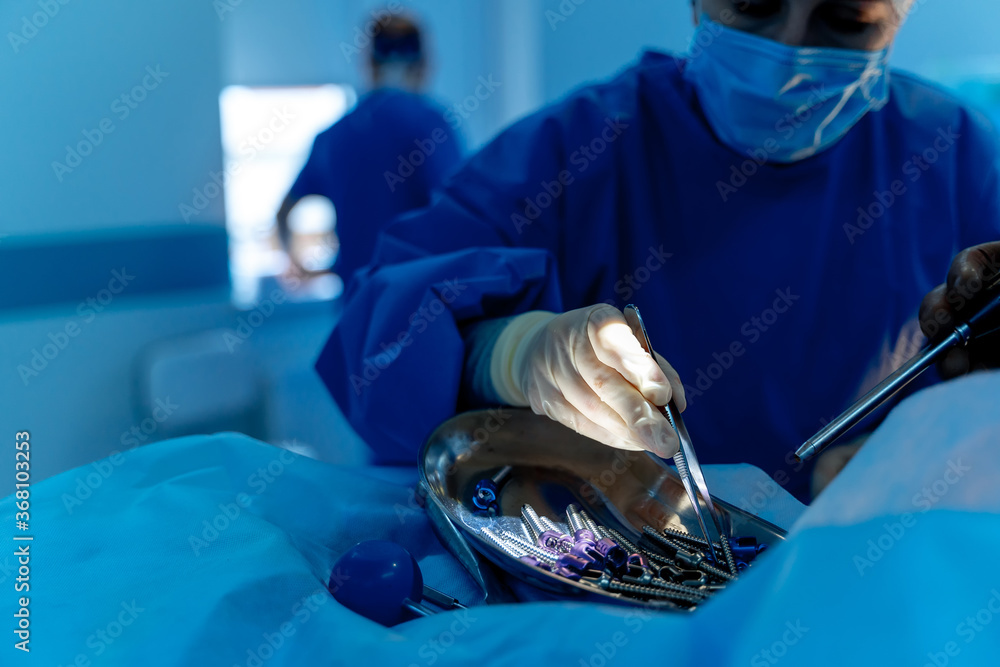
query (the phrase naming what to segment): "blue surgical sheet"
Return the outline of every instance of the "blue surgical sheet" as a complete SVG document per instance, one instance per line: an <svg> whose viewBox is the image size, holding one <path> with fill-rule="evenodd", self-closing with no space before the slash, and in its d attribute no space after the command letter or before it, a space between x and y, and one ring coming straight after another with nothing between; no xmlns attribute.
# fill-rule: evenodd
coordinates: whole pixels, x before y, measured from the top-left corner
<svg viewBox="0 0 1000 667"><path fill-rule="evenodd" d="M1000 413L1000 373L982 374L923 391L900 405L819 500L805 512L769 477L750 467L712 467L710 481L718 495L787 526L798 514L787 543L772 551L734 585L692 614L673 614L594 604L543 602L473 607L385 629L341 607L324 588L338 556L357 541L376 538L398 541L418 557L428 583L473 605L482 598L472 580L440 545L414 495L415 470L329 466L241 436L226 434L167 441L61 474L32 487L31 598L31 655L25 663L13 645L16 564L11 541L0 556L6 642L2 664L89 665L403 665L538 664L599 666L617 664L723 665L995 665L1000 645ZM14 497L0 501L3 526L14 527Z"/></svg>

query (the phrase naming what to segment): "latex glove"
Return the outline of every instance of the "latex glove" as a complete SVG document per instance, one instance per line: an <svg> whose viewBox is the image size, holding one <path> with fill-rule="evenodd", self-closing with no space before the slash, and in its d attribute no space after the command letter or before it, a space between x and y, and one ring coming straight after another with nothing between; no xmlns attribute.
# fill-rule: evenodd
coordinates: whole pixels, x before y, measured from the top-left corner
<svg viewBox="0 0 1000 667"><path fill-rule="evenodd" d="M1000 242L992 242L964 250L955 257L948 273L946 282L933 290L923 299L919 314L922 331L931 341L938 341L951 333L957 323L980 303L985 284L994 279L1000 272ZM939 364L939 372L945 379L964 374L975 368L1000 367L1000 344L994 334L975 342L968 347L951 350Z"/></svg>
<svg viewBox="0 0 1000 667"><path fill-rule="evenodd" d="M619 310L609 305L603 304L560 314L529 313L515 319L498 340L493 359L510 359L492 372L497 393L512 405L529 405L536 414L543 414L588 437L613 447L630 450L647 450L665 458L671 457L680 448L676 434L656 405L665 406L673 397L679 409L686 408L682 385L675 371L664 359L662 368L644 351ZM527 326L518 340L508 340L508 330L516 332L521 326Z"/></svg>

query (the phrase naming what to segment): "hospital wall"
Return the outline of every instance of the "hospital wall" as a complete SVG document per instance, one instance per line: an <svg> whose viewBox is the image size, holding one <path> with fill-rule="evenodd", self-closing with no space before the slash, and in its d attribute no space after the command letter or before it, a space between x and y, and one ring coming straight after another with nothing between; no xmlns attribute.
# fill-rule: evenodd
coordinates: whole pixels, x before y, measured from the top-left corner
<svg viewBox="0 0 1000 667"><path fill-rule="evenodd" d="M117 0L99 2L41 3L57 11L44 22L34 17L47 15L37 0L14 0L0 4L0 26L5 37L0 52L0 84L5 102L0 107L4 159L9 169L16 166L16 186L1 189L4 233L31 235L175 222L179 204L222 163L218 117L219 59L218 21L210 4L196 0L155 0L139 3ZM200 220L217 225L224 223L221 199L213 200ZM76 150L79 141L93 146Z"/></svg>
<svg viewBox="0 0 1000 667"><path fill-rule="evenodd" d="M164 237L153 232L145 243L130 230L151 230L178 222L177 205L221 163L217 102L219 78L216 18L197 0L156 0L147 3L107 0L97 3L44 3L16 0L0 4L0 73L0 131L6 172L0 194L0 434L29 429L36 444L32 472L35 480L109 453L114 447L110 433L133 423L131 367L136 349L170 332L221 320L228 304L216 271L192 271L218 287L211 299L183 297L198 280L185 285L183 257L174 267L146 261ZM215 265L226 262L221 199L205 210L208 233L193 232L182 225L171 238L204 240L207 253L196 250L192 255ZM76 305L95 295L121 268L137 277L98 318L84 324ZM81 328L76 336L48 360L38 376L23 378L17 367L32 369L32 349L44 349L50 333L61 333L69 323ZM0 476L0 494L12 490L12 478ZM159 304L155 294L170 295L171 307Z"/></svg>
<svg viewBox="0 0 1000 667"><path fill-rule="evenodd" d="M295 440L315 446L328 459L363 461L363 448L311 371L311 364L337 315L333 303L281 303L237 344L225 336L239 330L249 313L234 308L229 297L223 196L211 197L188 225L178 211L221 170L218 94L224 85L361 84L356 61L344 55L372 8L389 3L366 0L225 0L231 12L208 0L70 1L9 0L0 5L0 97L0 145L6 163L0 189L0 438L28 428L37 442L36 479L100 458L141 438L148 441L201 429L238 428L274 442ZM436 56L435 95L446 104L473 96L481 77L498 79L502 86L470 112L461 129L471 146L480 145L512 120L586 82L610 76L635 59L643 46L683 50L692 30L685 0L415 0L403 3L426 18ZM934 77L966 66L987 73L1000 54L994 31L1000 23L1000 7L985 0L918 0L918 10L898 41L896 64ZM158 399L179 405L166 421L150 420ZM116 271L136 276L117 294L106 290ZM56 8L40 27L26 28L45 7ZM0 475L0 495L11 491L12 480Z"/></svg>
<svg viewBox="0 0 1000 667"><path fill-rule="evenodd" d="M248 315L234 308L230 301L223 196L211 197L188 225L179 210L222 169L218 96L224 81L220 47L224 24L211 3L200 0L156 0L140 3L112 0L89 3L18 0L0 5L0 98L0 144L5 164L0 194L0 434L30 430L36 446L32 472L35 481L141 443L200 430L240 427L263 439L323 445L343 461L362 461L365 454L310 367L334 321L332 304L282 303L247 339L225 347L222 337L237 330ZM207 363L187 351L192 340L216 350ZM178 405L163 421L150 419L157 400ZM231 411L224 423L205 412L221 406ZM0 496L13 490L13 476L0 476ZM167 360L174 369L153 379L147 377ZM235 377L218 369L245 368ZM156 384L169 390L150 397ZM253 382L251 393L239 380Z"/></svg>

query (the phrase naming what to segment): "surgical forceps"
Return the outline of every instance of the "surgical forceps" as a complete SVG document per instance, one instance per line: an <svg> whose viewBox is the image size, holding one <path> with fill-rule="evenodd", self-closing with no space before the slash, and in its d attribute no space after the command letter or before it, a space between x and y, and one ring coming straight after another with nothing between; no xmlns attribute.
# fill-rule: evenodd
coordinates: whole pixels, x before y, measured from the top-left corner
<svg viewBox="0 0 1000 667"><path fill-rule="evenodd" d="M716 552L712 539L707 529L698 500L699 495L704 502L719 534L720 541L730 537L728 523L724 524L713 503L692 443L679 409L672 398L667 406L658 407L678 435L680 448L673 458L678 474L685 489L703 534L716 563L726 563ZM626 320L643 349L655 359L649 337L636 305L627 305L623 311Z"/></svg>
<svg viewBox="0 0 1000 667"><path fill-rule="evenodd" d="M966 346L971 340L1000 331L1000 295L1000 277L996 277L986 288L982 306L963 323L959 324L948 337L938 343L929 345L871 390L833 421L828 424L796 451L796 457L802 461L812 458L824 450L888 399L916 378L953 348Z"/></svg>

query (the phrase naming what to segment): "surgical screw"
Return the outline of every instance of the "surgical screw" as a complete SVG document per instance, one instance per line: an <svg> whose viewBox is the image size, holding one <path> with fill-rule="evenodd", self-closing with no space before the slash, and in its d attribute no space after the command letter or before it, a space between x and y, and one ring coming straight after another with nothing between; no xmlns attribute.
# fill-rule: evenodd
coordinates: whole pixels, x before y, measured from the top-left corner
<svg viewBox="0 0 1000 667"><path fill-rule="evenodd" d="M540 524L548 530L562 534L565 534L567 531L563 529L563 527L557 524L545 516L540 515L539 520Z"/></svg>
<svg viewBox="0 0 1000 667"><path fill-rule="evenodd" d="M648 584L652 586L701 599L707 599L708 594L692 588L670 582L658 577L651 577Z"/></svg>
<svg viewBox="0 0 1000 667"><path fill-rule="evenodd" d="M498 535L491 528L482 528L481 533L493 546L512 558L519 559L527 555L527 551L518 546L512 545Z"/></svg>
<svg viewBox="0 0 1000 667"><path fill-rule="evenodd" d="M731 548L729 541L726 537L720 535L720 543L725 560L730 573L734 575L738 573L737 567Z"/></svg>
<svg viewBox="0 0 1000 667"><path fill-rule="evenodd" d="M497 500L499 491L499 487L512 470L512 466L508 465L503 467L495 474L492 477L480 480L476 485L472 503L481 510L500 509Z"/></svg>
<svg viewBox="0 0 1000 667"><path fill-rule="evenodd" d="M602 562L613 571L618 572L627 565L628 558L629 554L615 542L607 538L601 538L598 542L594 543L592 547L601 557Z"/></svg>
<svg viewBox="0 0 1000 667"><path fill-rule="evenodd" d="M660 530L665 537L671 537L686 541L698 547L704 551L709 548L709 543L705 540L694 536L686 532L667 527ZM719 543L715 544L723 553L727 567L732 574L736 574L738 570L730 541L721 535Z"/></svg>
<svg viewBox="0 0 1000 667"><path fill-rule="evenodd" d="M736 577L709 564L705 559L704 555L700 553L692 553L680 550L673 556L677 562L686 567L700 570L723 581L734 581Z"/></svg>
<svg viewBox="0 0 1000 667"><path fill-rule="evenodd" d="M567 553L574 547L574 542L567 536L558 531L547 530L538 536L537 541L539 545L551 550L560 552Z"/></svg>
<svg viewBox="0 0 1000 667"><path fill-rule="evenodd" d="M516 542L515 544L525 550L530 554L540 558L546 558L554 561L554 567L564 567L576 571L580 571L598 568L596 561L585 554L579 553L554 553L541 547L536 547L532 545L525 543L517 536L507 532L500 533L506 538Z"/></svg>
<svg viewBox="0 0 1000 667"><path fill-rule="evenodd" d="M649 526L644 526L644 534L667 551L673 551L672 556L677 563L692 569L698 569L708 574L724 581L730 581L735 580L735 576L713 566L708 563L702 553L693 553L679 547L679 545L659 534L656 530Z"/></svg>
<svg viewBox="0 0 1000 667"><path fill-rule="evenodd" d="M596 563L599 568L603 569L605 562L605 558L600 552L596 550L592 544L584 542L577 542L568 553L583 558L588 559Z"/></svg>
<svg viewBox="0 0 1000 667"><path fill-rule="evenodd" d="M535 556L539 561L551 567L556 565L557 555L539 546L528 543L521 537L507 531L501 531L500 536L508 545L514 545L519 548L527 555Z"/></svg>
<svg viewBox="0 0 1000 667"><path fill-rule="evenodd" d="M635 553L628 556L627 563L641 568L645 570L649 568L649 563L648 558L643 554Z"/></svg>
<svg viewBox="0 0 1000 667"><path fill-rule="evenodd" d="M582 574L565 567L557 567L552 570L553 573L567 579L574 581L578 581L582 578Z"/></svg>
<svg viewBox="0 0 1000 667"><path fill-rule="evenodd" d="M531 506L526 504L521 509L522 518L532 534L533 539L537 540L540 535L546 532L546 528L540 523L539 516Z"/></svg>
<svg viewBox="0 0 1000 667"><path fill-rule="evenodd" d="M692 544L702 549L703 550L708 549L708 542L685 531L678 530L668 527L663 527L661 532L665 537L679 539Z"/></svg>
<svg viewBox="0 0 1000 667"><path fill-rule="evenodd" d="M536 536L528 524L522 519L518 524L521 529L524 538L530 542L535 543L536 541Z"/></svg>
<svg viewBox="0 0 1000 667"><path fill-rule="evenodd" d="M672 537L687 541L703 550L710 548L708 542L683 531L672 529L667 527L660 530L667 537ZM730 572L735 575L738 571L730 540L721 535L719 541L716 545L723 553L725 559L725 563Z"/></svg>
<svg viewBox="0 0 1000 667"><path fill-rule="evenodd" d="M581 509L578 513L579 518L583 523L586 528L590 530L596 534L600 534L599 531L599 526L589 514L585 511Z"/></svg>
<svg viewBox="0 0 1000 667"><path fill-rule="evenodd" d="M702 598L688 593L675 592L655 587L618 582L613 580L609 577L605 576L600 579L598 584L601 588L615 592L627 594L634 597L655 598L675 600L679 600L691 603L698 603Z"/></svg>
<svg viewBox="0 0 1000 667"><path fill-rule="evenodd" d="M557 560L557 565L581 573L587 570L599 570L594 561L588 558L582 558L572 554L561 554Z"/></svg>
<svg viewBox="0 0 1000 667"><path fill-rule="evenodd" d="M758 544L756 537L748 536L750 537L742 537L732 540L732 547L737 560L749 563L755 560L758 555L767 549L767 544Z"/></svg>
<svg viewBox="0 0 1000 667"><path fill-rule="evenodd" d="M519 547L528 554L538 559L540 563L549 567L555 573L570 579L578 580L581 573L594 567L594 561L578 557L571 554L556 554L524 541L521 537L507 531L501 531L501 536L508 542Z"/></svg>
<svg viewBox="0 0 1000 667"><path fill-rule="evenodd" d="M585 524L579 513L579 509L575 504L571 504L566 507L567 521L574 533L578 532L582 530L594 531Z"/></svg>
<svg viewBox="0 0 1000 667"><path fill-rule="evenodd" d="M683 570L674 566L664 566L658 573L660 578L685 587L691 587L698 588L708 585L707 575L703 572L699 570Z"/></svg>
<svg viewBox="0 0 1000 667"><path fill-rule="evenodd" d="M683 574L676 580L673 583L690 588L700 588L708 585L708 576L700 570L683 570L680 572L691 572L698 575L697 577L693 577L689 574Z"/></svg>
<svg viewBox="0 0 1000 667"><path fill-rule="evenodd" d="M598 527L598 534L607 539L611 539L617 543L624 549L632 553L637 553L641 550L636 545L615 530L607 527Z"/></svg>
<svg viewBox="0 0 1000 667"><path fill-rule="evenodd" d="M641 553L654 563L665 564L670 563L670 560L661 555L651 552L650 550L639 547L616 530L605 527L598 527L599 532L604 538L609 539L615 542L621 547L631 553Z"/></svg>
<svg viewBox="0 0 1000 667"><path fill-rule="evenodd" d="M622 567L609 571L609 573L621 579L627 580L628 577L639 579L648 574L647 568L640 563L632 559L637 555L633 555L629 559Z"/></svg>
<svg viewBox="0 0 1000 667"><path fill-rule="evenodd" d="M626 574L620 577L622 582L640 585L649 585L653 578L653 575L648 570L636 568L642 574Z"/></svg>
<svg viewBox="0 0 1000 667"><path fill-rule="evenodd" d="M681 549L680 545L662 535L649 525L643 527L643 533L655 544L665 550L668 554L672 555Z"/></svg>

